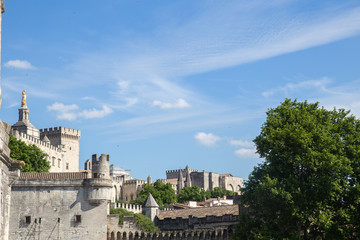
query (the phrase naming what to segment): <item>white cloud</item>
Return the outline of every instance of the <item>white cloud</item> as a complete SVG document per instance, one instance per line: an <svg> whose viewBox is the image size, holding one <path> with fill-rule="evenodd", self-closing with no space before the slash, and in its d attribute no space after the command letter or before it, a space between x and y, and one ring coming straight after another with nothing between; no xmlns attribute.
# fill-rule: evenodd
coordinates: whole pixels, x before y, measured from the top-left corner
<svg viewBox="0 0 360 240"><path fill-rule="evenodd" d="M50 111L55 111L57 114L57 119L62 120L66 120L71 121L75 120L79 118L91 119L92 118L102 118L112 113L113 111L111 108L105 105L102 106L102 109L99 110L94 108L89 110L75 111L79 109L79 106L75 104L67 105L60 103L57 102L49 106L47 106L47 110Z"/></svg>
<svg viewBox="0 0 360 240"><path fill-rule="evenodd" d="M4 66L8 68L12 68L25 69L35 69L35 68L31 63L26 60L9 60L8 62L4 63Z"/></svg>
<svg viewBox="0 0 360 240"><path fill-rule="evenodd" d="M191 105L187 103L184 99L180 98L174 103L170 103L164 102L158 100L154 100L152 103L152 105L153 107L158 106L162 109L168 109L183 108L187 108L191 107Z"/></svg>
<svg viewBox="0 0 360 240"><path fill-rule="evenodd" d="M254 143L249 141L239 140L235 140L231 139L230 141L229 139L229 144L230 144L234 146L247 147L247 148L254 147Z"/></svg>
<svg viewBox="0 0 360 240"><path fill-rule="evenodd" d="M198 132L194 137L198 142L199 144L207 146L211 146L215 145L217 141L221 140L221 138L211 133Z"/></svg>
<svg viewBox="0 0 360 240"><path fill-rule="evenodd" d="M252 149L246 148L242 148L234 151L235 155L239 157L240 158L259 158L259 157L256 153L256 152L255 148L250 148Z"/></svg>
<svg viewBox="0 0 360 240"><path fill-rule="evenodd" d="M76 110L79 108L76 104L66 105L62 103L56 102L55 103L49 106L47 106L47 110L50 111L66 112Z"/></svg>
<svg viewBox="0 0 360 240"><path fill-rule="evenodd" d="M86 119L95 118L102 118L112 113L114 111L111 108L105 105L103 105L101 110L93 109L88 110L84 110L77 115L80 117L82 117Z"/></svg>
<svg viewBox="0 0 360 240"><path fill-rule="evenodd" d="M327 85L331 83L331 81L328 77L324 77L320 79L303 81L295 83L289 83L284 86L279 87L267 90L261 94L265 97L269 97L277 94L280 93L287 95L294 92L304 90L309 90L313 92L315 91L319 91L323 93L332 93L327 87Z"/></svg>

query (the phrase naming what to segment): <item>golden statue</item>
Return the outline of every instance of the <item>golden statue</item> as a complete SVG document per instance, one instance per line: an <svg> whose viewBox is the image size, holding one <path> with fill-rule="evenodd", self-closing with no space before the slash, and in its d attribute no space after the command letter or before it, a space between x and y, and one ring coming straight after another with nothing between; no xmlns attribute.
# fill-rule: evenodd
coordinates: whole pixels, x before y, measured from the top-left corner
<svg viewBox="0 0 360 240"><path fill-rule="evenodd" d="M21 107L27 107L26 100L27 95L26 94L26 90L23 90L22 95Z"/></svg>

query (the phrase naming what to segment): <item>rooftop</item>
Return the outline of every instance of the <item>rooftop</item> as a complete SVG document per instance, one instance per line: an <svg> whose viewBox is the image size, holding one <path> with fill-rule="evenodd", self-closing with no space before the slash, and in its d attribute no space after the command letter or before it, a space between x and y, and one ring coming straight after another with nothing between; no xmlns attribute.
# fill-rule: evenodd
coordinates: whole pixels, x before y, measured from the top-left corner
<svg viewBox="0 0 360 240"><path fill-rule="evenodd" d="M185 219L189 218L190 216L199 218L203 218L207 216L213 216L234 215L239 215L239 209L238 205L231 205L229 206L223 206L209 207L193 208L177 210L164 211L160 211L158 216L159 220L162 220L166 218L170 218L175 219L178 217Z"/></svg>

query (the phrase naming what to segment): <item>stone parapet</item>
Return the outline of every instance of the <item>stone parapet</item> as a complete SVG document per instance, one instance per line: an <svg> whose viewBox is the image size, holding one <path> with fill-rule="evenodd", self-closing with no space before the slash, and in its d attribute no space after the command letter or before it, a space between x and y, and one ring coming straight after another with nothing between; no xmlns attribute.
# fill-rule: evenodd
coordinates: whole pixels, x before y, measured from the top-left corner
<svg viewBox="0 0 360 240"><path fill-rule="evenodd" d="M124 203L113 203L112 206L112 208L118 209L119 208L124 209L131 212L136 213L142 213L142 207L143 206L139 205Z"/></svg>
<svg viewBox="0 0 360 240"><path fill-rule="evenodd" d="M26 172L22 172L20 175L20 179L87 179L89 174L86 172L68 172L50 173L44 173L32 172L30 173Z"/></svg>
<svg viewBox="0 0 360 240"><path fill-rule="evenodd" d="M41 136L46 135L48 136L53 135L62 135L71 136L80 139L81 133L81 131L76 129L69 128L63 127L58 127L50 128L40 129L40 134Z"/></svg>
<svg viewBox="0 0 360 240"><path fill-rule="evenodd" d="M54 146L47 142L45 142L39 139L25 133L19 132L16 130L12 130L11 133L13 136L19 140L22 140L29 143L29 144L33 144L37 146L41 146L50 150L55 151L60 153L63 151L59 148Z"/></svg>

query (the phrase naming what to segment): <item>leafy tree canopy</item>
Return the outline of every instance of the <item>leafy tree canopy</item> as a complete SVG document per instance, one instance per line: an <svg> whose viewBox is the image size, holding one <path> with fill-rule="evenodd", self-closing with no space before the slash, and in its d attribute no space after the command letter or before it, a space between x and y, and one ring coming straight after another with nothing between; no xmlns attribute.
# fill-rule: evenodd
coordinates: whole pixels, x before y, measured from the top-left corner
<svg viewBox="0 0 360 240"><path fill-rule="evenodd" d="M248 209L248 214L241 214L240 223L236 232L236 239L359 239L360 237L360 121L343 109L327 110L319 107L318 103L299 102L286 99L281 105L275 108L268 110L266 122L262 126L260 135L256 137L254 141L259 155L266 160L254 169L245 185L241 199L241 207Z"/></svg>
<svg viewBox="0 0 360 240"><path fill-rule="evenodd" d="M233 192L229 190L223 189L219 187L215 187L214 189L210 191L211 198L215 198L219 197L228 196L234 195L234 192Z"/></svg>
<svg viewBox="0 0 360 240"><path fill-rule="evenodd" d="M186 187L185 187L181 189L179 194L178 195L178 201L182 203L188 201L202 201L211 197L211 193L210 191L206 191L203 189L202 189L195 185L196 186Z"/></svg>
<svg viewBox="0 0 360 240"><path fill-rule="evenodd" d="M128 211L124 209L118 208L117 209L111 208L110 210L110 214L118 214L119 216L119 224L123 224L123 217L126 216L134 216L136 220L136 223L145 231L151 231L149 232L159 231L159 230L154 224L147 216L140 214L136 214L132 212Z"/></svg>
<svg viewBox="0 0 360 240"><path fill-rule="evenodd" d="M50 168L50 165L46 158L47 154L46 154L40 150L37 146L33 145L28 146L23 142L10 135L9 145L8 145L11 151L10 156L12 158L17 160L21 160L25 162L25 166L20 170L23 172L48 172Z"/></svg>
<svg viewBox="0 0 360 240"><path fill-rule="evenodd" d="M139 194L140 196L139 200L135 200L141 202L141 204L143 203L149 194L150 192L159 206L160 210L161 209L167 206L168 204L176 202L177 199L176 194L170 183L166 183L166 184L162 183L159 179L152 185L148 184L144 184L143 186L143 190L141 190Z"/></svg>

